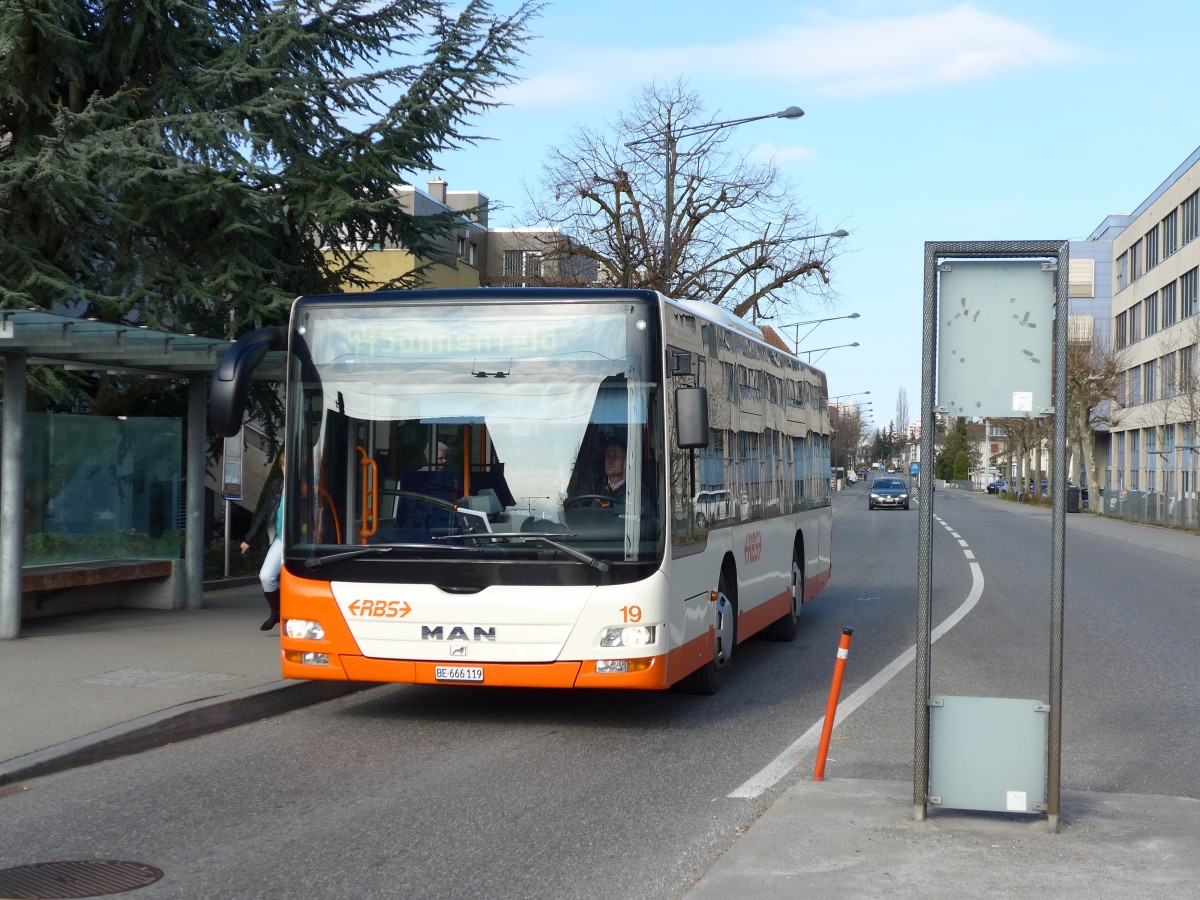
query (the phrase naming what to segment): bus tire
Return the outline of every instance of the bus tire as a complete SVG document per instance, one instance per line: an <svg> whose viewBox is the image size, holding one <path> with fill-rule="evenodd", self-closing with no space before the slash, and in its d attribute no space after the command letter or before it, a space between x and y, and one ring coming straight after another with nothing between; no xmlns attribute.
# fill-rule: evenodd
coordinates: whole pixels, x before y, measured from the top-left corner
<svg viewBox="0 0 1200 900"><path fill-rule="evenodd" d="M791 571L791 585L790 590L791 610L764 629L763 636L769 640L783 642L794 642L798 633L798 624L804 599L804 571L799 546L794 547Z"/></svg>
<svg viewBox="0 0 1200 900"><path fill-rule="evenodd" d="M680 691L688 694L712 695L718 692L727 677L737 639L737 618L736 581L730 569L726 568L722 572L718 585L717 618L715 629L715 639L714 658L681 680L677 686Z"/></svg>

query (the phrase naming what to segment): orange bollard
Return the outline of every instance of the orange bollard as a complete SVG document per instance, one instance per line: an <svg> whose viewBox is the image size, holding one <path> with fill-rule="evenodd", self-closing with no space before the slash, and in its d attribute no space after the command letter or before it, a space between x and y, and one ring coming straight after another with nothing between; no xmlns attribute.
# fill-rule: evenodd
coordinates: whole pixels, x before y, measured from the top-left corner
<svg viewBox="0 0 1200 900"><path fill-rule="evenodd" d="M847 658L853 632L851 628L843 627L828 703L813 776L814 781L823 781L825 763L837 708Z"/></svg>

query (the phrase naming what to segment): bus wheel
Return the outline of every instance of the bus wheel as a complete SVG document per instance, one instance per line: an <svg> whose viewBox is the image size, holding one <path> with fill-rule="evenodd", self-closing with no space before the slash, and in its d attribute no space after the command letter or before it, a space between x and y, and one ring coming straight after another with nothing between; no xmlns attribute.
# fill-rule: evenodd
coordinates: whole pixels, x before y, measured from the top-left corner
<svg viewBox="0 0 1200 900"><path fill-rule="evenodd" d="M787 613L764 629L763 634L766 639L774 641L791 642L797 638L798 624L803 601L804 581L803 565L800 559L799 548L795 548L793 554L790 591L791 608Z"/></svg>
<svg viewBox="0 0 1200 900"><path fill-rule="evenodd" d="M730 668L737 635L736 611L736 595L730 591L730 584L724 571L718 583L718 596L716 602L715 643L713 659L683 679L678 686L679 690L685 693L711 695L718 692L725 679Z"/></svg>

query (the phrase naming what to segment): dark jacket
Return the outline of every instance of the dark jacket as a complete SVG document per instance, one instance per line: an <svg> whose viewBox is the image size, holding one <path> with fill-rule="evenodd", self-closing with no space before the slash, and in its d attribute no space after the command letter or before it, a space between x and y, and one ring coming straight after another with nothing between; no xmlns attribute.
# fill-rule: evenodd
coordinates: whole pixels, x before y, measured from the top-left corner
<svg viewBox="0 0 1200 900"><path fill-rule="evenodd" d="M281 477L276 477L269 486L266 496L254 515L250 528L243 539L245 543L252 544L255 538L264 525L273 526L276 513L280 504L285 480Z"/></svg>

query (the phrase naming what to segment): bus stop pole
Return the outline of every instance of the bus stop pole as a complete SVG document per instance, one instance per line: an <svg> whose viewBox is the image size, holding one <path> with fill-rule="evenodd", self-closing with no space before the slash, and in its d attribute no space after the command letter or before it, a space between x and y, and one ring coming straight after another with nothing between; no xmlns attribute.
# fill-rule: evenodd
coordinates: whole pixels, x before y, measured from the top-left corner
<svg viewBox="0 0 1200 900"><path fill-rule="evenodd" d="M1053 834L1059 831L1061 788L1061 749L1062 727L1065 565L1066 488L1068 446L1067 425L1067 362L1069 333L1069 243L1064 243L1059 249L1055 282L1055 356L1053 392L1055 409L1052 456L1052 546L1049 684L1049 719L1047 723L1047 769L1046 792L1048 827Z"/></svg>
<svg viewBox="0 0 1200 900"><path fill-rule="evenodd" d="M918 479L920 497L917 572L917 629L915 649L915 682L913 800L915 821L926 819L929 776L930 668L931 655L933 496L935 417L934 409L935 395L937 285L937 254L931 242L925 244L923 314L920 465Z"/></svg>

